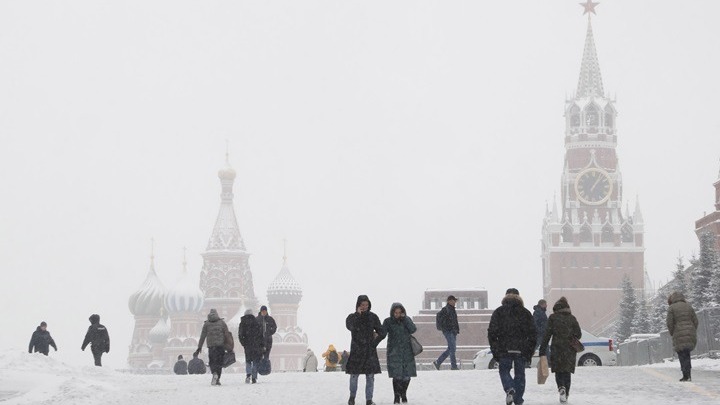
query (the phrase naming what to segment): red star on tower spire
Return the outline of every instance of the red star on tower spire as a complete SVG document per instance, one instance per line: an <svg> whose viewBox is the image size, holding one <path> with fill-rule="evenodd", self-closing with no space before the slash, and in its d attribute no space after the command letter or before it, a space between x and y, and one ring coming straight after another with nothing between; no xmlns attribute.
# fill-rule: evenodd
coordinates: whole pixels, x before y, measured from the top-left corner
<svg viewBox="0 0 720 405"><path fill-rule="evenodd" d="M590 0L586 0L586 2L584 3L580 3L578 4L585 8L584 9L583 15L591 13L596 15L595 8L598 4L599 6L599 2L594 2Z"/></svg>

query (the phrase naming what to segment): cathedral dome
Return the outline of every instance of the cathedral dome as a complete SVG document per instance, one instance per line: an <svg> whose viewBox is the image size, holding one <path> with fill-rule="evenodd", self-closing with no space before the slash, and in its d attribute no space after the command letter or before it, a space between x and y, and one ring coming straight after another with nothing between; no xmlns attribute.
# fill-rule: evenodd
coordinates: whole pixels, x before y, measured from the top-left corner
<svg viewBox="0 0 720 405"><path fill-rule="evenodd" d="M290 272L286 262L285 262L280 272L269 286L267 291L268 301L273 302L298 303L302 296L302 290L300 285Z"/></svg>
<svg viewBox="0 0 720 405"><path fill-rule="evenodd" d="M165 306L169 312L173 313L184 312L198 312L202 310L204 301L204 295L199 287L199 283L188 274L185 260L183 263L183 273L181 278L173 288L168 291L165 300Z"/></svg>
<svg viewBox="0 0 720 405"><path fill-rule="evenodd" d="M151 265L147 277L139 289L130 296L128 303L130 311L133 315L140 316L159 316L161 311L166 290L156 273L154 268L154 264L151 259Z"/></svg>
<svg viewBox="0 0 720 405"><path fill-rule="evenodd" d="M154 344L160 344L166 342L171 332L170 320L165 317L161 317L153 328L149 332L149 340Z"/></svg>

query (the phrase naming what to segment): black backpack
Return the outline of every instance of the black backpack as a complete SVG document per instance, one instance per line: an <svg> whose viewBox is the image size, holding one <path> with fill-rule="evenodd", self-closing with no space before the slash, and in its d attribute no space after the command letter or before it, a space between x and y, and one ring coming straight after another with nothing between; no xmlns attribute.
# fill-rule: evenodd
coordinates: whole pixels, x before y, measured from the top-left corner
<svg viewBox="0 0 720 405"><path fill-rule="evenodd" d="M339 361L339 357L337 352L335 351L331 351L328 355L328 359L330 363L336 363Z"/></svg>
<svg viewBox="0 0 720 405"><path fill-rule="evenodd" d="M436 329L442 331L443 329L443 314L441 309L436 315Z"/></svg>

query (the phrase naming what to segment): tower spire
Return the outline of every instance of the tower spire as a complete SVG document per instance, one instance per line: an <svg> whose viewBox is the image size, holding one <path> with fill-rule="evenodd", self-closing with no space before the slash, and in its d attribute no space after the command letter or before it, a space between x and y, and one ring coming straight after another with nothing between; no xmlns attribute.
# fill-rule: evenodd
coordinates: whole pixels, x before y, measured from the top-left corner
<svg viewBox="0 0 720 405"><path fill-rule="evenodd" d="M154 237L151 237L151 253L150 260L151 258L150 268L151 272L155 273L154 260L154 246L155 244Z"/></svg>
<svg viewBox="0 0 720 405"><path fill-rule="evenodd" d="M578 84L576 95L579 99L581 97L604 96L604 91L599 63L596 50L590 16L595 13L594 8L600 3L588 1L579 4L584 7L584 14L588 14L588 24Z"/></svg>
<svg viewBox="0 0 720 405"><path fill-rule="evenodd" d="M187 274L187 267L186 254L187 248L185 247L183 247L183 263L182 261L183 267L183 273L184 275Z"/></svg>
<svg viewBox="0 0 720 405"><path fill-rule="evenodd" d="M286 265L287 263L287 239L283 239L284 250L283 251L283 265Z"/></svg>

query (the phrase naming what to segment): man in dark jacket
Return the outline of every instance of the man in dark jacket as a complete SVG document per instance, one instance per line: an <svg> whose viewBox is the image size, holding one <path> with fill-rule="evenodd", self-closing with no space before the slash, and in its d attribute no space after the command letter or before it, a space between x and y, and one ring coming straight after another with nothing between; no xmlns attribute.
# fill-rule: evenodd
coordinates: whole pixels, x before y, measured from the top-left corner
<svg viewBox="0 0 720 405"><path fill-rule="evenodd" d="M244 349L246 364L246 383L256 383L257 379L259 362L262 358L264 343L261 327L252 310L248 309L245 314L241 319L238 332L239 340Z"/></svg>
<svg viewBox="0 0 720 405"><path fill-rule="evenodd" d="M198 357L199 353L193 353L193 357L188 364L188 374L206 374L206 366L203 360Z"/></svg>
<svg viewBox="0 0 720 405"><path fill-rule="evenodd" d="M188 365L186 361L184 360L182 355L178 355L178 361L175 363L174 368L174 373L177 375L187 375L188 373Z"/></svg>
<svg viewBox="0 0 720 405"><path fill-rule="evenodd" d="M547 309L547 301L541 298L534 307L533 317L537 335L536 345L535 348L537 349L540 345L544 336L547 324L548 318L546 313Z"/></svg>
<svg viewBox="0 0 720 405"><path fill-rule="evenodd" d="M219 316L216 309L211 309L208 315L207 319L204 323L198 344L198 348L194 354L198 356L201 351L206 338L209 352L209 364L212 375L211 385L221 385L220 380L222 373L223 360L226 352L225 345L225 339L226 335L229 331L226 323Z"/></svg>
<svg viewBox="0 0 720 405"><path fill-rule="evenodd" d="M499 364L499 372L503 388L506 394L506 404L522 404L525 387L525 365L530 363L534 352L537 338L533 316L525 307L517 289L511 288L506 291L505 296L502 301L502 305L493 312L488 329L488 339L493 356ZM514 378L509 374L514 367Z"/></svg>
<svg viewBox="0 0 720 405"><path fill-rule="evenodd" d="M83 352L89 343L90 344L95 363L95 366L101 366L101 358L103 353L109 353L110 347L110 341L108 332L105 326L100 323L100 315L94 314L89 317L90 324L81 348Z"/></svg>
<svg viewBox="0 0 720 405"><path fill-rule="evenodd" d="M366 405L374 405L373 399L374 385L374 375L382 373L377 353L377 345L384 339L386 334L377 315L370 311L371 303L367 295L360 295L356 302L356 311L348 315L346 319L346 327L351 333L351 350L346 365L346 373L350 375L350 397L347 405L355 405L355 399L358 386L359 375L363 373L366 377Z"/></svg>
<svg viewBox="0 0 720 405"><path fill-rule="evenodd" d="M47 356L49 352L49 347L52 346L57 352L57 347L47 328L47 324L43 321L37 328L35 332L33 332L29 346L28 352L32 353L33 351L41 353Z"/></svg>
<svg viewBox="0 0 720 405"><path fill-rule="evenodd" d="M269 359L271 349L272 349L273 338L271 337L277 332L277 325L275 321L268 313L267 307L263 305L260 310L260 312L257 317L257 320L261 328L262 333L263 337L264 349L261 360Z"/></svg>
<svg viewBox="0 0 720 405"><path fill-rule="evenodd" d="M448 296L446 306L441 309L437 315L436 322L436 327L441 330L447 342L448 346L446 350L439 356L437 360L433 362L433 365L438 371L442 364L448 356L450 357L451 367L452 370L458 370L456 358L456 348L457 336L459 333L459 324L455 307L457 299L454 295Z"/></svg>

